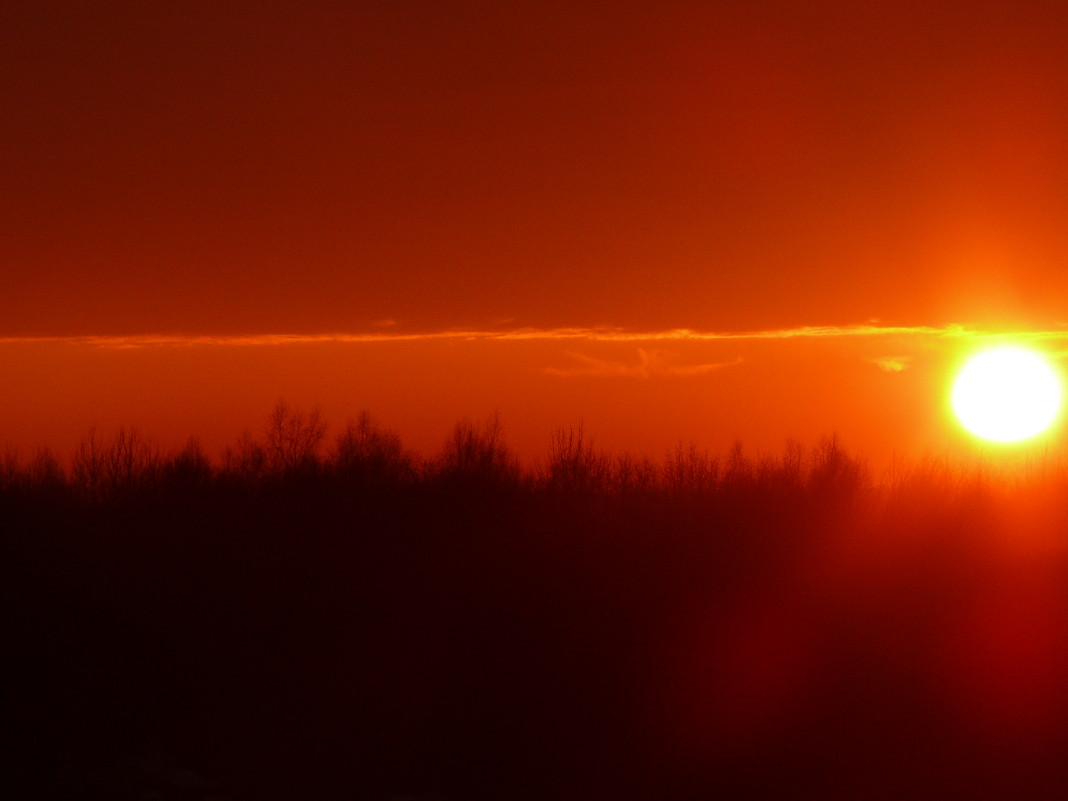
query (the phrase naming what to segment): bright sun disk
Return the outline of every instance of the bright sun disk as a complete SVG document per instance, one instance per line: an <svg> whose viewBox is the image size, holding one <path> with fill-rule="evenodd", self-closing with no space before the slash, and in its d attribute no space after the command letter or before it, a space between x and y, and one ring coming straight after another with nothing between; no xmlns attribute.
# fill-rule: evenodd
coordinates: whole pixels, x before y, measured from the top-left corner
<svg viewBox="0 0 1068 801"><path fill-rule="evenodd" d="M1050 364L1036 352L1018 347L1007 346L983 352L971 358L958 374L952 389L952 406L962 425L972 433L982 438L1000 442L1013 442L1029 438L1047 429L1053 422L1061 407L1063 391L1060 377Z"/></svg>

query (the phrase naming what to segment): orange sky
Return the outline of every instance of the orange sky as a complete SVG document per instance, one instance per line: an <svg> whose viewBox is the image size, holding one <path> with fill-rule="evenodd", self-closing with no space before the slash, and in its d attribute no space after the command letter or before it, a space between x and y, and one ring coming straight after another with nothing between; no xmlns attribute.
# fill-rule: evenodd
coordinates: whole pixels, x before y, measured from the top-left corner
<svg viewBox="0 0 1068 801"><path fill-rule="evenodd" d="M195 432L215 446L260 423L277 398L321 406L333 422L368 408L420 450L435 449L459 416L481 417L499 408L508 438L525 453L543 453L553 426L581 421L605 446L658 453L682 437L719 449L736 437L777 453L784 440L839 430L848 445L872 454L943 449L960 438L943 409L947 374L975 339L949 330L1039 332L1054 353L1066 318L1068 229L1068 35L1058 3L409 2L72 3L43 0L0 10L0 101L8 123L0 131L0 443L69 445L93 425L133 424L168 443ZM827 326L836 335L726 338L661 335L679 329L718 334L790 331ZM591 329L632 333L606 342ZM855 331L873 320L894 331Z"/></svg>
<svg viewBox="0 0 1068 801"><path fill-rule="evenodd" d="M689 331L629 332L618 329L506 329L416 335L382 332L366 335L189 337L167 336L12 338L0 341L0 371L11 379L0 401L5 440L24 450L42 442L67 454L92 426L108 436L121 425L132 426L171 449L195 433L213 455L248 430L258 436L269 411L279 399L307 408L319 406L336 431L363 409L402 435L406 445L429 457L438 451L456 421L500 415L508 442L531 464L545 457L555 427L583 425L596 444L612 453L646 454L658 460L679 442L722 453L738 439L753 453L778 456L791 437L810 447L831 433L882 472L896 459L912 462L929 455L974 465L976 459L1039 458L1047 449L1059 455L1064 423L1026 446L977 445L953 419L947 400L952 376L968 354L1006 338L960 328L870 326L784 329L746 333ZM1068 333L1030 331L1007 338L1058 355L1068 344Z"/></svg>

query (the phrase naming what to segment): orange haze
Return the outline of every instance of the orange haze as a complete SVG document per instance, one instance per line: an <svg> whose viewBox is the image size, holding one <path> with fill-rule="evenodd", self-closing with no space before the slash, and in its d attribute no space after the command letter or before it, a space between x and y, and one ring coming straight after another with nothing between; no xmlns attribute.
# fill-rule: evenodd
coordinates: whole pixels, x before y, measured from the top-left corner
<svg viewBox="0 0 1068 801"><path fill-rule="evenodd" d="M419 450L434 451L457 419L500 412L510 442L526 456L543 453L552 427L582 422L602 446L657 454L682 439L720 450L736 437L759 451L837 431L849 447L876 458L969 447L944 409L945 382L970 342L952 323L976 332L1042 332L1055 354L1068 290L1068 103L1068 31L1058 4L1035 2L708 2L352 3L40 2L4 8L0 72L2 106L0 216L0 444L68 448L92 426L134 425L167 444L197 433L213 449L259 423L277 399L321 407L335 425L366 408ZM662 336L678 329L726 334L772 332L764 338ZM583 332L608 329L635 335L600 339ZM454 334L527 332L517 337Z"/></svg>

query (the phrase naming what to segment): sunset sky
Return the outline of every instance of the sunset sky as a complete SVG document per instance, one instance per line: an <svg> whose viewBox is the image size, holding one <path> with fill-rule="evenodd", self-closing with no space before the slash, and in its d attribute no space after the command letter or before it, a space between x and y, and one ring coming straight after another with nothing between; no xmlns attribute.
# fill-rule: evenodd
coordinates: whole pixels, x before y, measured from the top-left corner
<svg viewBox="0 0 1068 801"><path fill-rule="evenodd" d="M836 430L847 446L876 460L967 446L945 405L949 381L968 351L1008 333L1057 357L1068 345L1068 33L1060 3L948 2L352 2L35 2L6 3L0 11L0 161L0 444L68 449L93 426L133 425L169 447L196 433L213 451L263 420L277 399L321 408L335 425L365 408L422 452L433 453L459 418L499 413L508 440L527 457L545 452L553 427L580 423L606 448L659 455L681 439L720 451L735 439L775 454L790 436L807 443Z"/></svg>

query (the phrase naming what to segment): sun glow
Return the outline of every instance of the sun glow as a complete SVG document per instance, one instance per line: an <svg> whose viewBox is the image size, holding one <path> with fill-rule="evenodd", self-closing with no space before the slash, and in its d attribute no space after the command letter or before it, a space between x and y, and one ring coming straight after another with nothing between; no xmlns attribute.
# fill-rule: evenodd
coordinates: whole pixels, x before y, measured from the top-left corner
<svg viewBox="0 0 1068 801"><path fill-rule="evenodd" d="M968 431L984 439L1000 442L1015 442L1035 436L1048 428L1054 421L1060 410L1063 392L1060 376L1042 356L1031 350L1009 346L983 352L970 359L958 374L952 389L952 406L960 422Z"/></svg>

